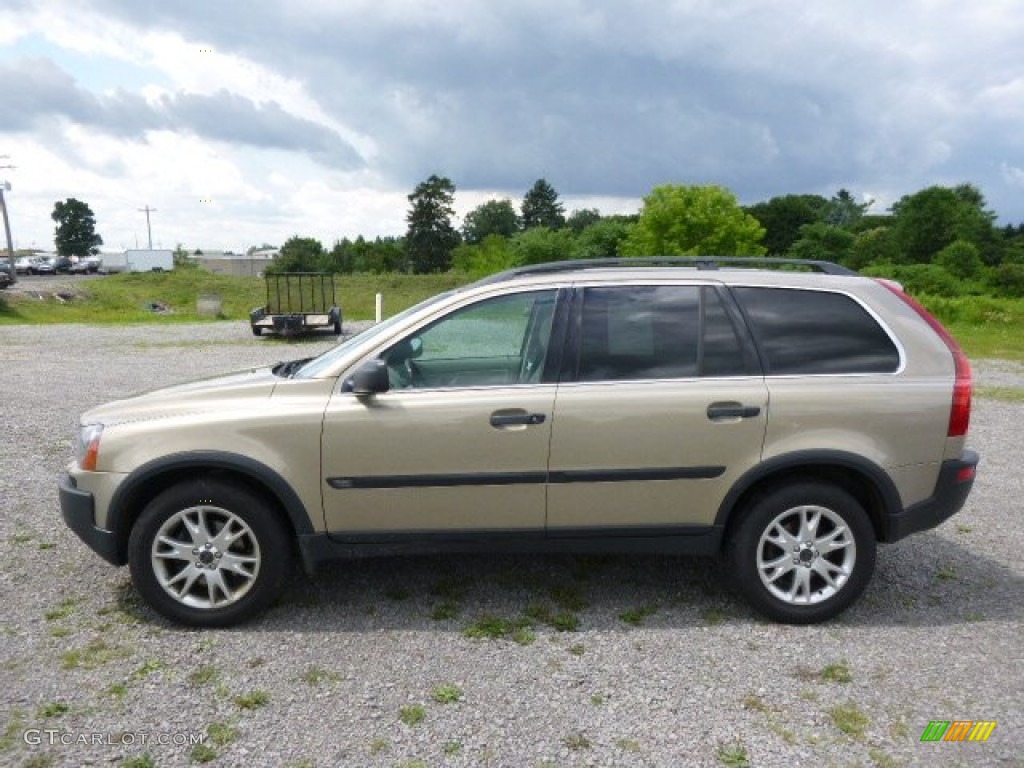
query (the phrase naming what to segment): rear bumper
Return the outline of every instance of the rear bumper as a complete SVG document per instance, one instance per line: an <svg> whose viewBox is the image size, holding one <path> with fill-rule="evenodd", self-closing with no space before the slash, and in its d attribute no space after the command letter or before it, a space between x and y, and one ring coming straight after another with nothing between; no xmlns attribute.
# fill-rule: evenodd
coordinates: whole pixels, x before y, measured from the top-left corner
<svg viewBox="0 0 1024 768"><path fill-rule="evenodd" d="M934 493L930 498L909 507L899 513L890 515L884 537L884 541L891 542L897 541L911 534L936 527L959 511L963 506L973 486L979 456L974 450L965 450L959 459L946 461L942 464Z"/></svg>
<svg viewBox="0 0 1024 768"><path fill-rule="evenodd" d="M66 476L61 480L59 487L59 496L63 519L70 529L95 552L113 565L124 565L125 561L118 550L117 539L113 532L95 526L94 509L95 505L93 494L76 488L73 478Z"/></svg>

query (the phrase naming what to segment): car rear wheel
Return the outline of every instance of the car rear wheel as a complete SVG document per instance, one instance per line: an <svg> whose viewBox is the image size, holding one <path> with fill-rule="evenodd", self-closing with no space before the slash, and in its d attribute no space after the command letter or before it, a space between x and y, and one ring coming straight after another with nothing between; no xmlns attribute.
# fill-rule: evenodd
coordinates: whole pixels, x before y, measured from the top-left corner
<svg viewBox="0 0 1024 768"><path fill-rule="evenodd" d="M249 619L267 607L277 593L290 563L290 547L287 530L272 507L262 498L242 485L200 480L178 484L161 493L146 506L132 530L129 541L129 562L134 585L155 611L176 622L197 627L228 626Z"/></svg>
<svg viewBox="0 0 1024 768"><path fill-rule="evenodd" d="M874 570L876 550L874 531L866 512L855 498L841 488L825 483L803 482L782 487L754 499L743 512L743 517L729 544L729 557L740 589L755 609L774 620L794 624L810 624L833 618L852 604L864 590Z"/></svg>

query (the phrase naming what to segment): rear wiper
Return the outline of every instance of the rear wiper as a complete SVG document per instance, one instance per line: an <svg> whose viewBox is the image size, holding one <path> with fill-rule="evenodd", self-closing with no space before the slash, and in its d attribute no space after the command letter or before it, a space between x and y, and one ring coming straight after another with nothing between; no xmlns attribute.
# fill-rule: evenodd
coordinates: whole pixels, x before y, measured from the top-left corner
<svg viewBox="0 0 1024 768"><path fill-rule="evenodd" d="M290 377L303 365L313 358L307 357L308 358L298 359L286 362L281 362L274 365L271 370L275 375L286 378Z"/></svg>

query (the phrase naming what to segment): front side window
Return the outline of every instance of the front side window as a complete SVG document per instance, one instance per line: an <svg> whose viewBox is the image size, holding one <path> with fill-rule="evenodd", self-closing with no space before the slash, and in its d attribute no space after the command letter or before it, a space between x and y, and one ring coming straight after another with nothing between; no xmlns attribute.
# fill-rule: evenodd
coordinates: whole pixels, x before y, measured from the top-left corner
<svg viewBox="0 0 1024 768"><path fill-rule="evenodd" d="M578 380L587 382L684 378L688 377L742 375L744 371L744 356L736 331L715 290L711 287L668 285L664 286L635 286L585 288L581 322Z"/></svg>
<svg viewBox="0 0 1024 768"><path fill-rule="evenodd" d="M766 373L779 375L790 374L824 374L891 373L900 367L900 354L892 339L873 317L855 300L844 294L822 291L779 288L740 287L732 289L746 313L765 359Z"/></svg>
<svg viewBox="0 0 1024 768"><path fill-rule="evenodd" d="M456 387L503 386L541 382L548 351L556 294L555 290L518 293L485 300L460 309L407 337L391 347L382 356L387 365L391 387L397 389L416 389Z"/></svg>

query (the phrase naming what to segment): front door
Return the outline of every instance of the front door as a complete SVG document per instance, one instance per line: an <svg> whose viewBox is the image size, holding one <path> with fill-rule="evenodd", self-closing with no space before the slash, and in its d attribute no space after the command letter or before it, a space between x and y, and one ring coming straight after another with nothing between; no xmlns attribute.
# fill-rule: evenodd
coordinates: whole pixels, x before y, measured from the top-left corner
<svg viewBox="0 0 1024 768"><path fill-rule="evenodd" d="M332 397L325 415L322 443L323 496L327 530L335 535L401 532L543 532L545 520L545 487L555 388L548 361L556 290L522 292L484 299L461 308L389 345L378 355L387 365L392 389L363 399L340 390Z"/></svg>

